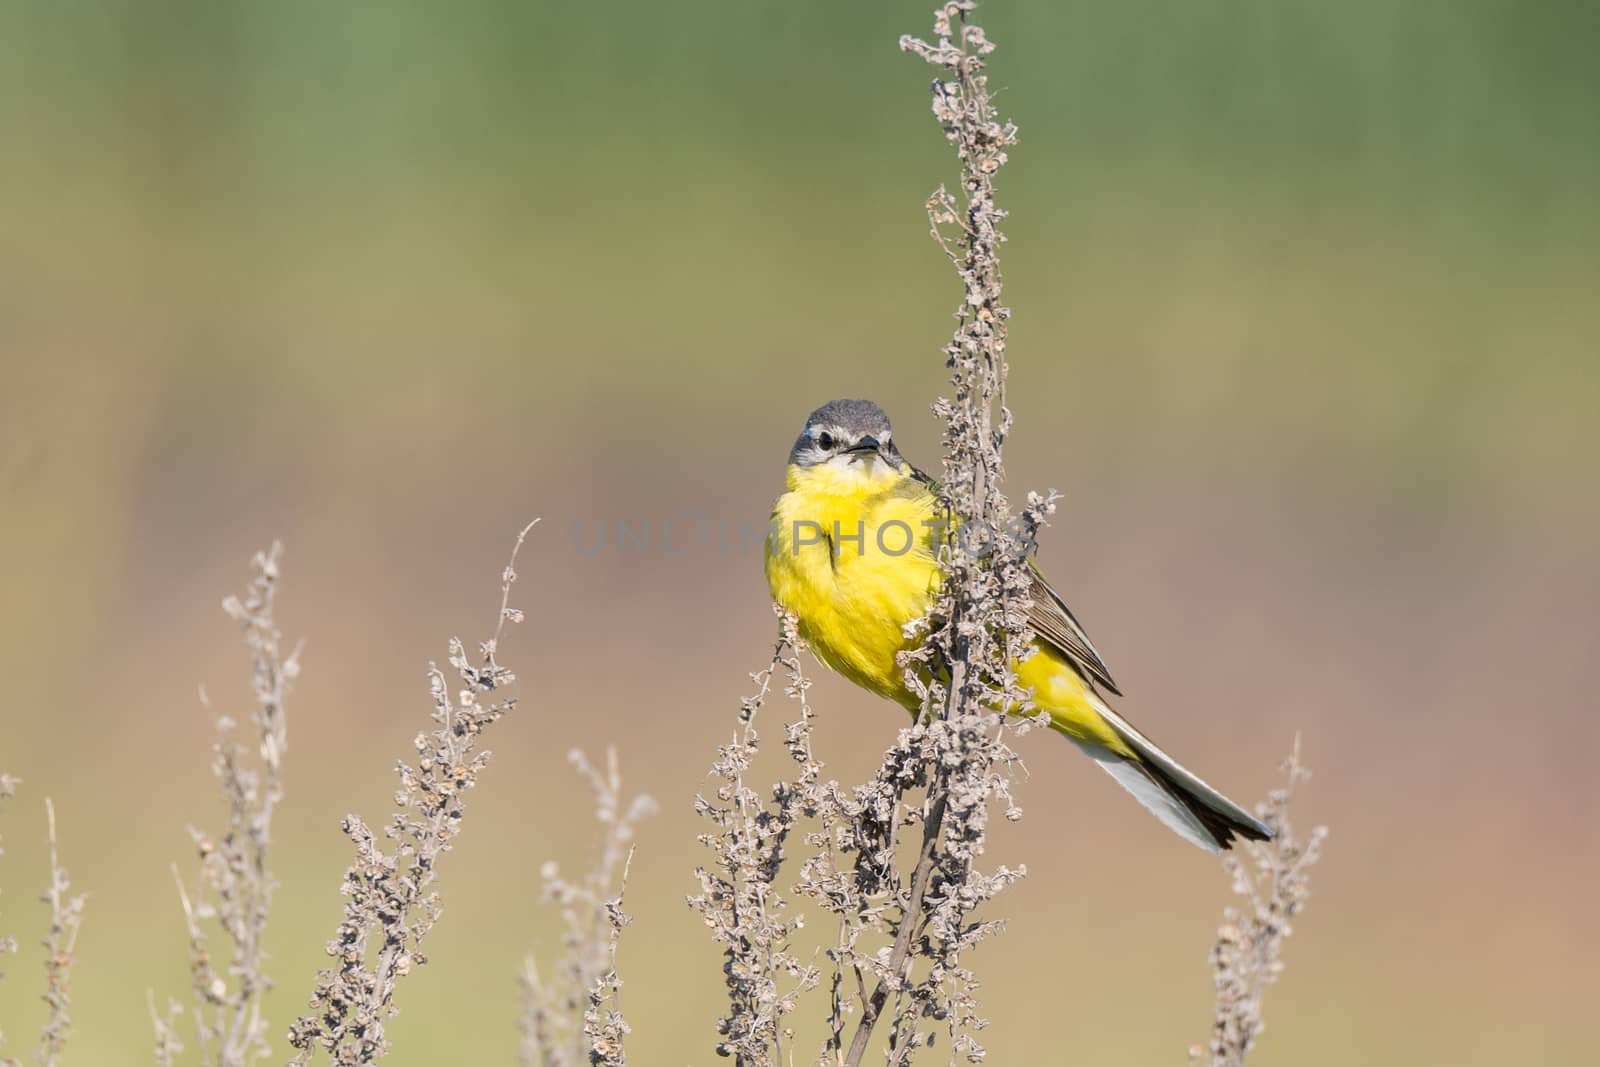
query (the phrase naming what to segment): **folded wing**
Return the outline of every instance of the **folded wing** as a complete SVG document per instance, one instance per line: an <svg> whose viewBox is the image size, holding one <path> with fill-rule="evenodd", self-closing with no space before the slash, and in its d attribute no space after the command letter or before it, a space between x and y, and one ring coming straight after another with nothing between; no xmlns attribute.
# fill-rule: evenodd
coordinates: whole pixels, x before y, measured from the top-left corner
<svg viewBox="0 0 1600 1067"><path fill-rule="evenodd" d="M1085 678L1095 685L1115 695L1122 695L1109 670L1080 624L1060 596L1051 588L1031 559L1029 565L1031 580L1029 595L1032 603L1028 613L1028 623L1040 640L1067 660Z"/></svg>

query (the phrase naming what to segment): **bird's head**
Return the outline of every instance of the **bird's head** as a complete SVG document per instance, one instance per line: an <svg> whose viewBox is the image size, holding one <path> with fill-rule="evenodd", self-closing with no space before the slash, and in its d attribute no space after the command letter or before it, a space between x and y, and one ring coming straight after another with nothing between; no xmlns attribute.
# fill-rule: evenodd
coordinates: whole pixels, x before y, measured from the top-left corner
<svg viewBox="0 0 1600 1067"><path fill-rule="evenodd" d="M870 400L841 399L829 402L811 413L793 447L789 459L792 473L817 475L844 482L868 481L900 474L905 462L893 440L889 418L883 410Z"/></svg>

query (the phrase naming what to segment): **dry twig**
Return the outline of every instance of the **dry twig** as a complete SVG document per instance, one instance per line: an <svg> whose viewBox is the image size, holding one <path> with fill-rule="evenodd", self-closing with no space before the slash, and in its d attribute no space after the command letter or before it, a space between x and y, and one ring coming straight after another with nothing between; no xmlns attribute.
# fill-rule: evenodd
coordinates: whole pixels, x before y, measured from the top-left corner
<svg viewBox="0 0 1600 1067"><path fill-rule="evenodd" d="M632 919L623 909L623 896L632 857L631 847L624 862L617 896L605 901L603 909L606 932L607 966L594 979L590 987L583 1016L583 1028L591 1067L626 1067L624 1039L631 1029L625 1020L621 1009L620 992L622 981L616 968L616 956L622 930Z"/></svg>
<svg viewBox="0 0 1600 1067"><path fill-rule="evenodd" d="M272 816L282 796L281 763L287 747L286 698L299 671L298 648L285 657L273 612L282 546L277 543L252 558L253 577L243 598L230 596L223 601L224 612L240 626L252 659L254 759L233 738L234 721L225 715L216 717L212 767L228 806L223 833L214 837L192 826L188 829L200 861L199 877L191 895L174 864L173 871L190 944L191 1014L199 1062L224 1067L245 1067L270 1054L262 1000L272 984L265 972L264 940L275 882L268 865ZM165 1015L158 1013L150 996L156 1063L168 1067L184 1049L175 1026L184 1006L172 1000ZM208 928L212 923L227 940L227 966L220 971L212 953Z"/></svg>
<svg viewBox="0 0 1600 1067"><path fill-rule="evenodd" d="M1318 861L1328 828L1316 826L1303 842L1295 833L1289 818L1289 808L1299 786L1310 779L1310 771L1300 763L1300 737L1282 767L1287 781L1256 808L1258 816L1276 833L1273 840L1247 843L1242 856L1237 852L1224 855L1223 868L1231 877L1234 892L1243 898L1243 908L1227 907L1210 955L1216 998L1209 1051L1209 1067L1243 1067L1248 1053L1264 1030L1263 1003L1265 988L1280 978L1284 965L1280 956L1284 941L1292 934L1292 922L1309 897L1310 867ZM1198 1045L1190 1049L1190 1064L1202 1063L1202 1049Z"/></svg>
<svg viewBox="0 0 1600 1067"><path fill-rule="evenodd" d="M593 868L579 882L566 879L555 862L546 863L541 873L545 900L556 903L563 922L562 951L549 979L541 976L531 954L526 958L521 979L522 1005L520 1060L526 1067L575 1067L598 1056L598 1063L622 1064L622 1037L628 1030L616 1001L621 982L616 973L615 956L621 929L628 921L620 905L637 822L658 810L652 798L639 794L623 806L621 776L615 750L609 748L604 770L597 767L578 749L569 753L569 760L588 783L595 800L595 817L601 828L600 850Z"/></svg>
<svg viewBox="0 0 1600 1067"><path fill-rule="evenodd" d="M758 691L743 701L734 738L719 749L711 774L720 781L711 798L696 797L696 812L715 827L699 839L714 852L713 866L696 868L701 891L688 899L724 949L724 976L730 1010L719 1022L718 1054L734 1057L741 1067L764 1067L786 1063L783 1044L794 1036L782 1021L795 1007L799 996L817 985L821 972L791 953L788 940L803 920L789 914L788 901L776 884L792 830L807 816L834 817L837 795L834 783L820 784L821 765L811 758L809 739L811 713L804 694L809 684L801 671L794 619L782 617L781 635L768 668L751 675ZM760 748L755 721L780 671L787 677L786 694L799 703L799 721L788 729L789 752L803 767L799 780L775 785L770 806L745 780ZM798 892L814 892L802 885Z"/></svg>
<svg viewBox="0 0 1600 1067"><path fill-rule="evenodd" d="M10 800L14 796L19 780L6 773L0 773L0 801ZM16 952L18 946L15 937L8 933L0 933L0 957ZM8 1057L0 1057L0 1067L15 1067L18 1061ZM0 1048L3 1048L4 1033L0 1030ZM4 855L4 850L0 847L0 855ZM4 978L4 973L0 970L0 978Z"/></svg>
<svg viewBox="0 0 1600 1067"><path fill-rule="evenodd" d="M478 663L471 662L459 638L450 641L448 661L463 688L452 696L444 673L434 665L428 672L434 729L416 735L416 764L398 763L400 786L394 797L397 806L382 835L397 844L387 853L359 815L347 815L341 825L357 851L340 887L347 899L343 916L326 948L336 965L320 972L310 999L310 1010L291 1025L289 1039L298 1052L290 1064L304 1067L321 1047L338 1067L353 1067L374 1062L388 1051L384 1023L397 1012L393 1002L397 981L426 961L420 945L443 909L435 884L439 861L460 832L465 793L473 787L492 754L478 750L481 732L515 707L516 698L499 694L516 679L496 658L505 623L522 621L522 612L509 605L517 555L534 523L521 530L502 576L502 600L492 638L481 643Z"/></svg>
<svg viewBox="0 0 1600 1067"><path fill-rule="evenodd" d="M995 203L994 179L1016 139L1016 127L997 118L983 68L995 46L972 20L973 0L950 0L935 11L934 43L903 36L900 45L943 71L932 83L933 110L961 164L960 197L941 186L927 201L931 231L957 271L964 290L954 335L944 351L955 393L934 405L945 424L942 505L957 527L940 556L945 578L932 614L909 631L925 635L921 649L905 657L908 681L924 691L923 718L890 752L881 772L882 797L902 805L908 784L926 789L919 814L923 836L891 950L843 1062L860 1063L879 1012L891 1005L890 1061L904 1061L935 1038L925 1019L947 1031L953 1053L977 1063L986 1053L975 1034L987 1024L978 1011L976 975L963 963L964 952L1000 927L997 921L974 921L973 912L1023 875L1025 870L980 871L991 806L1000 802L1009 818L1020 816L1009 792L1017 758L1005 741L1006 715L1026 712L1030 696L1017 682L1014 665L1031 654L1033 635L1027 624L1028 557L1036 534L1054 508L1055 495L1029 494L1027 507L1014 518L1003 490L1003 444L1012 422L1005 404L1006 331L1011 311L1004 303L999 257L1004 213Z"/></svg>
<svg viewBox="0 0 1600 1067"><path fill-rule="evenodd" d="M50 921L44 941L46 987L42 997L47 1007L46 1021L42 1030L36 1060L44 1067L58 1067L66 1043L71 1031L70 1004L70 980L76 941L80 930L86 899L84 895L71 896L68 872L60 865L54 803L47 796L46 805L50 883L39 898L50 910ZM0 774L0 801L12 798L19 780L7 774ZM18 944L12 935L0 935L0 956L15 952ZM0 1057L0 1067L20 1067L20 1061L10 1057Z"/></svg>
<svg viewBox="0 0 1600 1067"><path fill-rule="evenodd" d="M1017 761L1007 742L1006 714L1027 711L1028 695L1017 684L1013 664L1029 655L1027 553L1055 498L1030 494L1027 508L1013 518L1002 490L1002 445L1011 421L1004 404L1006 309L998 260L1001 212L995 204L993 179L1015 139L1015 127L997 120L982 70L993 45L970 19L971 0L952 0L935 11L935 44L907 37L900 44L944 71L933 83L933 108L961 162L960 198L941 187L927 202L932 231L958 271L964 290L954 337L945 350L955 395L934 405L946 425L943 506L962 536L948 538L940 553L945 580L931 615L907 629L922 645L903 659L908 681L924 697L920 721L900 731L871 782L848 789L823 779L810 745L810 718L793 619L785 619L772 663L753 677L759 689L742 707L738 734L712 767L721 785L698 809L716 830L702 837L717 857L712 870L699 870L702 892L691 900L724 947L729 1010L721 1021L718 1051L752 1067L782 1064L792 1031L783 1023L798 997L820 983L820 973L792 953L788 940L803 918L791 914L775 881L793 830L802 817L816 822L795 892L814 900L838 924L831 962L829 1034L817 1062L851 1067L862 1062L879 1020L888 1018L888 1061L906 1063L943 1029L955 1055L982 1060L976 977L964 962L966 951L998 928L998 921L975 920L974 911L1024 874L1020 869L979 870L991 807L998 802L1010 819L1020 816L1009 792ZM788 728L788 751L801 770L794 781L779 782L767 804L745 781L759 742L753 722L781 670L801 716ZM918 843L909 874L896 864L907 836Z"/></svg>
<svg viewBox="0 0 1600 1067"><path fill-rule="evenodd" d="M40 897L50 908L50 923L43 944L45 949L46 992L42 995L47 1007L47 1019L41 1037L37 1060L44 1067L57 1067L71 1029L70 1006L70 982L74 951L86 899L84 895L71 896L68 872L59 863L55 813L52 800L46 798L51 883Z"/></svg>

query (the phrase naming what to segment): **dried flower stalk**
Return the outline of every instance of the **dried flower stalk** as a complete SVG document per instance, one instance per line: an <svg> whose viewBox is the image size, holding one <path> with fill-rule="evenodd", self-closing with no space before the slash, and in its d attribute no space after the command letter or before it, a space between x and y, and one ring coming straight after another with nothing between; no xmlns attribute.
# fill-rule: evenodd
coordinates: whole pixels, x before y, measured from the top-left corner
<svg viewBox="0 0 1600 1067"><path fill-rule="evenodd" d="M1281 955L1284 941L1292 934L1292 921L1309 899L1310 867L1318 861L1328 830L1324 825L1315 827L1303 842L1295 833L1289 818L1289 808L1299 786L1310 779L1310 772L1300 761L1300 737L1282 766L1286 782L1257 807L1257 814L1276 834L1266 842L1247 842L1243 857L1237 852L1224 855L1222 868L1230 875L1234 892L1243 898L1243 907L1227 907L1210 955L1216 1000L1208 1052L1210 1067L1243 1067L1248 1054L1263 1031L1263 1001L1266 987L1278 980L1284 967ZM1203 1051L1198 1045L1190 1049L1190 1064L1202 1063Z"/></svg>
<svg viewBox="0 0 1600 1067"><path fill-rule="evenodd" d="M154 1035L153 1055L157 1067L174 1067L184 1048L178 1033L178 1024L185 1012L184 1004L175 999L169 998L164 1011L158 1011L153 991L147 990L147 1007Z"/></svg>
<svg viewBox="0 0 1600 1067"><path fill-rule="evenodd" d="M599 1055L601 1063L622 1063L622 1035L628 1032L617 1002L621 982L615 967L616 945L628 917L621 911L621 898L637 823L657 810L654 799L642 794L623 804L622 780L615 750L608 749L604 770L594 765L580 749L569 752L569 761L587 781L595 802L595 818L600 827L600 849L592 869L580 880L567 880L555 862L546 863L541 872L544 899L557 905L563 922L562 951L549 978L541 976L531 953L526 957L521 978L522 1002L520 1060L524 1067L576 1067Z"/></svg>
<svg viewBox="0 0 1600 1067"><path fill-rule="evenodd" d="M47 1017L36 1058L43 1067L57 1067L71 1030L70 1005L70 982L74 951L81 924L86 897L82 895L71 896L68 873L59 863L55 813L52 800L46 798L51 883L41 895L41 900L50 907L50 923L43 944L45 948L46 989L43 998L47 1006Z"/></svg>
<svg viewBox="0 0 1600 1067"><path fill-rule="evenodd" d="M607 965L604 971L597 975L590 987L583 1017L583 1030L588 1050L588 1059L592 1067L626 1067L624 1039L631 1029L624 1019L620 999L621 979L616 967L616 953L623 927L631 923L631 918L623 909L623 894L632 857L631 847L624 862L617 896L605 901L603 911L606 931Z"/></svg>
<svg viewBox="0 0 1600 1067"><path fill-rule="evenodd" d="M941 504L960 530L940 555L945 578L931 616L910 629L925 634L922 648L905 658L908 681L924 689L923 721L903 734L880 770L877 815L903 807L922 825L922 840L890 952L843 1062L861 1063L874 1023L887 1002L890 1012L889 1061L903 1062L934 1041L934 1026L947 1032L952 1054L978 1063L986 1054L976 1035L988 1023L979 1013L977 976L963 963L966 951L999 929L1000 922L974 920L974 911L1024 875L1025 869L979 870L991 808L999 803L1009 818L1021 816L1009 791L1018 760L1006 741L1006 715L1028 710L1029 694L1018 684L1013 664L1030 656L1034 637L1027 623L1030 553L1038 530L1054 509L1055 496L1033 494L1014 521L1003 488L1003 444L1012 422L1005 404L1006 332L1011 310L1004 303L999 254L1005 212L996 205L994 179L1016 139L1016 127L997 118L983 70L995 46L972 20L973 0L951 0L935 10L933 43L903 36L900 46L943 71L932 83L932 110L961 163L960 197L941 186L927 201L931 232L957 271L964 290L953 337L944 351L954 393L934 406L946 426ZM885 847L892 847L895 827L876 821L870 824ZM920 810L905 803L908 789L924 788Z"/></svg>
<svg viewBox="0 0 1600 1067"><path fill-rule="evenodd" d="M821 972L792 953L788 941L803 920L790 914L787 898L776 884L790 836L806 815L831 819L836 808L829 793L834 783L820 784L821 764L810 757L810 715L793 618L782 616L780 637L768 667L752 675L757 691L742 702L736 733L729 743L720 747L710 773L720 782L710 798L696 797L696 812L715 828L699 838L715 854L712 865L695 870L701 891L688 899L725 951L724 979L729 999L728 1013L719 1021L717 1053L734 1058L741 1067L765 1067L787 1063L784 1046L794 1036L783 1018L794 1010L799 996L817 986ZM785 693L799 704L799 721L788 729L789 752L803 767L799 780L774 785L770 806L745 780L758 753L760 737L754 722L780 672L787 678ZM799 893L811 892L803 875Z"/></svg>
<svg viewBox="0 0 1600 1067"><path fill-rule="evenodd" d="M0 773L0 801L8 800L14 797L19 780L6 773ZM0 933L0 958L17 951L17 942L14 936L8 933ZM15 1067L19 1061L8 1057L0 1057L0 1067ZM0 1048L3 1048L4 1033L0 1030ZM0 847L0 856L4 856L4 850ZM4 972L0 970L0 978L4 978Z"/></svg>
<svg viewBox="0 0 1600 1067"><path fill-rule="evenodd" d="M86 898L83 894L72 896L68 872L60 865L55 813L52 799L46 797L46 803L50 883L39 897L51 913L46 937L41 941L45 949L45 991L42 997L48 1008L35 1059L44 1067L58 1067L71 1029L70 1006L70 980L76 941L80 930ZM0 773L0 802L14 797L19 780L7 774ZM0 935L0 956L17 951L17 943L13 935ZM0 1067L20 1067L20 1061L12 1057L0 1057Z"/></svg>
<svg viewBox="0 0 1600 1067"><path fill-rule="evenodd" d="M341 825L357 851L343 878L344 914L326 948L336 965L320 972L310 999L310 1010L291 1025L288 1039L298 1052L290 1064L307 1065L320 1047L337 1067L372 1064L388 1051L384 1022L395 1014L394 995L398 980L427 961L420 946L442 911L435 884L439 861L460 832L465 796L492 755L478 749L481 732L515 707L516 698L500 694L516 677L496 659L505 623L522 621L522 612L509 605L517 555L534 523L521 530L502 576L500 609L492 638L480 644L479 663L470 661L459 638L450 641L448 661L463 688L452 696L444 672L432 665L428 673L434 729L416 735L417 763L398 762L400 786L395 795L396 807L382 834L396 845L386 853L377 836L358 815L347 815Z"/></svg>
<svg viewBox="0 0 1600 1067"><path fill-rule="evenodd" d="M226 715L216 717L212 769L227 803L224 831L216 837L194 827L188 828L201 864L192 894L174 865L173 870L189 941L191 1000L188 1007L200 1064L222 1067L246 1067L271 1054L262 1000L272 984L265 971L264 940L275 882L268 865L273 812L282 797L281 762L287 748L286 699L299 672L298 647L285 657L274 615L282 546L277 543L252 558L252 579L243 597L228 596L222 610L240 626L252 661L254 759L233 737L234 721ZM150 997L157 1064L172 1064L184 1048L174 1026L183 1006L171 1002L165 1017L156 1012ZM227 964L220 971L211 947L211 925L227 939Z"/></svg>
<svg viewBox="0 0 1600 1067"><path fill-rule="evenodd" d="M1027 711L1028 695L1017 683L1013 664L1030 653L1027 555L1055 497L1031 495L1014 521L1002 489L1002 445L1011 423L1004 402L1006 309L998 258L1003 212L995 205L993 179L1015 139L1015 127L997 120L982 70L993 45L970 19L974 3L955 0L935 12L935 44L903 37L900 45L945 71L933 84L933 108L961 163L961 196L941 188L927 201L932 232L956 268L964 289L955 335L944 351L955 394L934 407L946 425L943 506L961 532L940 551L945 580L931 614L907 629L923 645L903 658L908 681L923 697L922 716L898 734L872 781L847 789L823 779L810 743L810 718L793 619L786 618L770 665L753 676L758 691L741 706L739 731L712 766L720 788L698 807L715 829L702 838L716 856L711 868L698 871L702 892L691 900L724 948L729 1010L720 1023L718 1051L752 1067L785 1064L792 1030L784 1021L799 996L820 984L818 969L796 958L789 937L803 923L775 884L793 831L803 818L814 823L803 839L810 849L793 892L817 903L837 926L830 950L829 1031L818 1064L861 1064L880 1019L888 1018L888 1062L905 1063L945 1031L953 1055L982 1060L976 976L965 964L965 952L1000 927L973 913L1025 873L1020 869L979 870L991 807L999 803L1009 819L1020 816L1009 791L1018 760L1007 743L1006 714ZM800 768L796 780L779 782L766 803L745 781L760 741L754 723L780 670L800 713L787 732L788 753ZM908 873L896 861L911 846L917 858Z"/></svg>

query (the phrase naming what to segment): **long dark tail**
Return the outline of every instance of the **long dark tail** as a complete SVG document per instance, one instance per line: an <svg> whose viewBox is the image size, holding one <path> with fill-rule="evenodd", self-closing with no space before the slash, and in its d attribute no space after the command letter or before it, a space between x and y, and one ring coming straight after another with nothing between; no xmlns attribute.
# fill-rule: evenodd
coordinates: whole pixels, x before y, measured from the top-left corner
<svg viewBox="0 0 1600 1067"><path fill-rule="evenodd" d="M1250 840L1267 840L1273 836L1272 830L1244 811L1225 796L1207 786L1207 794L1201 794L1172 776L1159 763L1139 761L1138 769L1177 802L1202 826L1210 838L1213 851L1231 849L1235 835Z"/></svg>
<svg viewBox="0 0 1600 1067"><path fill-rule="evenodd" d="M1079 742L1080 747L1170 829L1202 848L1215 853L1230 848L1236 836L1255 841L1271 839L1273 831L1234 802L1189 771L1100 701L1096 701L1096 708L1137 757L1133 759Z"/></svg>

